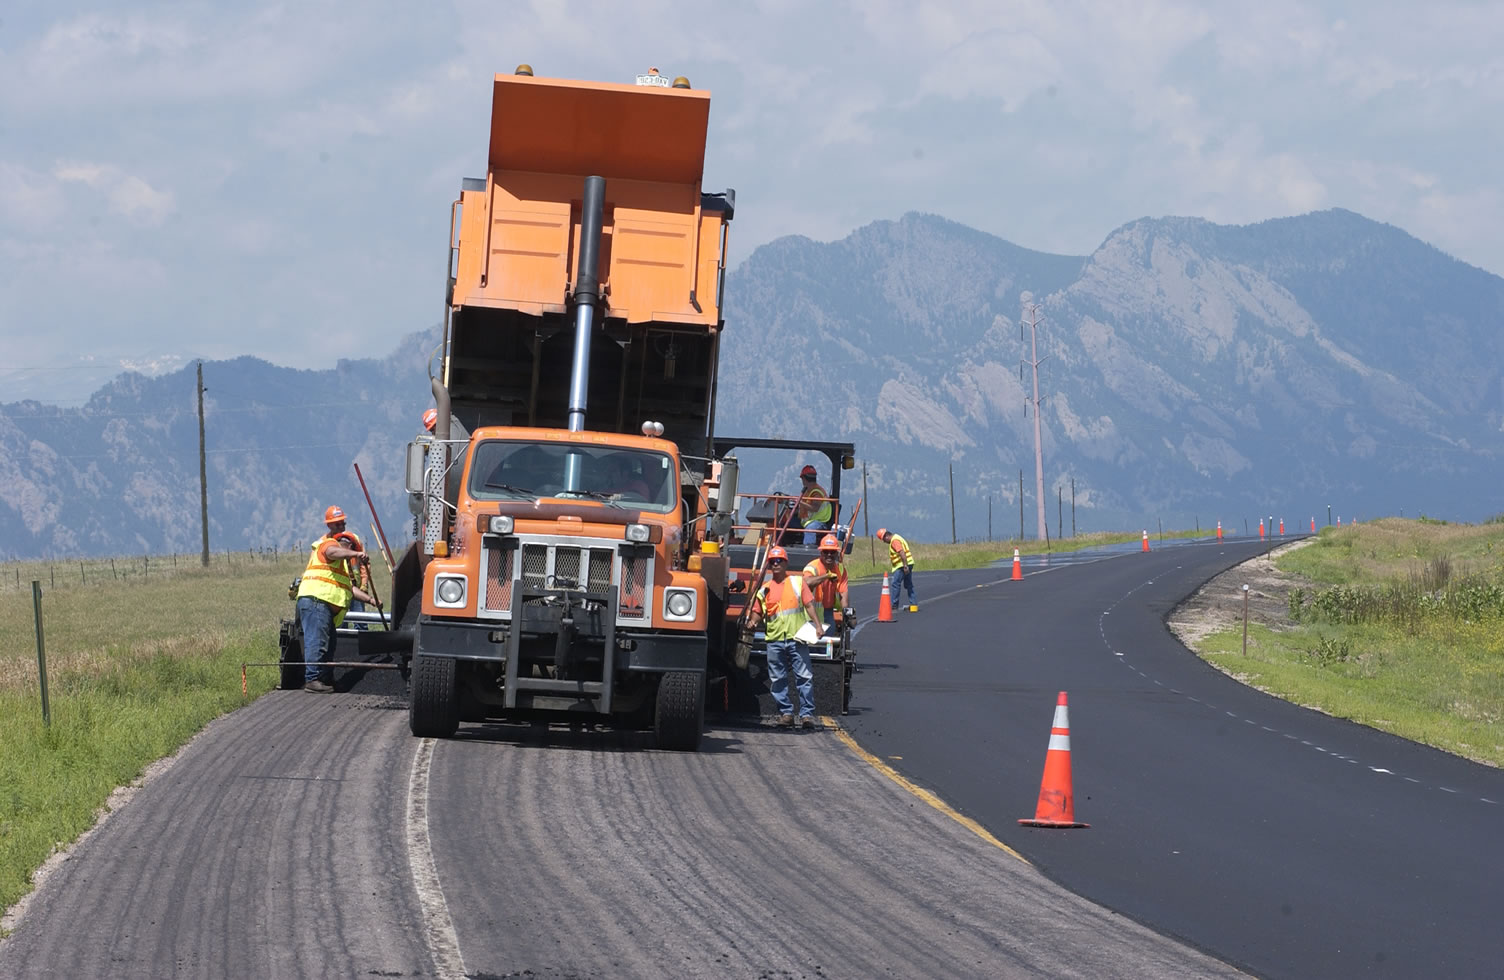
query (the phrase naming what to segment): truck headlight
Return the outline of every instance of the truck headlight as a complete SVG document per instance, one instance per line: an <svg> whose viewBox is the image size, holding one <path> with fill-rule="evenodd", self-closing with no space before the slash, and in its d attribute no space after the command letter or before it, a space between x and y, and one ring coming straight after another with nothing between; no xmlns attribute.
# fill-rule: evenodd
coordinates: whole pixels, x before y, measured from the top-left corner
<svg viewBox="0 0 1504 980"><path fill-rule="evenodd" d="M514 518L508 514L501 516L493 516L490 518L489 529L491 533L502 534L508 534L512 533L514 526Z"/></svg>
<svg viewBox="0 0 1504 980"><path fill-rule="evenodd" d="M691 621L695 618L696 596L694 590L678 588L665 589L664 596L664 617L669 620L684 621Z"/></svg>
<svg viewBox="0 0 1504 980"><path fill-rule="evenodd" d="M650 529L647 525L639 524L630 524L625 527L625 537L627 541L638 543L645 543L649 542L651 533Z"/></svg>
<svg viewBox="0 0 1504 980"><path fill-rule="evenodd" d="M444 606L464 606L466 597L466 579L461 576L441 576L436 581L435 592L436 604Z"/></svg>

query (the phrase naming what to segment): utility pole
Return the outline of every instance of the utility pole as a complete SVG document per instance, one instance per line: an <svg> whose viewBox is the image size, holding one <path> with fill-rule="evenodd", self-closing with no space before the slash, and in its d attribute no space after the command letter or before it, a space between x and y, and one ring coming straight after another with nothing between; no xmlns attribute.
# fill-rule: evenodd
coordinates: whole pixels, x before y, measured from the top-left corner
<svg viewBox="0 0 1504 980"><path fill-rule="evenodd" d="M1019 477L1019 498L1020 524L1019 541L1021 542L1024 538L1024 519L1023 470L1020 468Z"/></svg>
<svg viewBox="0 0 1504 980"><path fill-rule="evenodd" d="M202 551L201 559L203 567L208 567L210 562L207 499L205 432L204 407L204 393L202 361L197 365L197 397L201 502Z"/></svg>
<svg viewBox="0 0 1504 980"><path fill-rule="evenodd" d="M950 502L952 529L952 536L953 544L957 544L954 497L954 488L953 463L948 464L950 495Z"/></svg>
<svg viewBox="0 0 1504 980"><path fill-rule="evenodd" d="M1047 536L1047 523L1042 461L1041 423L1039 409L1040 398L1039 390L1038 367L1042 360L1037 353L1037 327L1042 319L1037 304L1031 304L1028 308L1028 319L1020 326L1027 325L1030 330L1031 358L1023 362L1031 366L1033 375L1034 438L1035 444L1037 516L1038 531L1037 536L1039 540L1045 540Z"/></svg>
<svg viewBox="0 0 1504 980"><path fill-rule="evenodd" d="M1073 539L1077 536L1076 523L1076 496L1074 476L1071 477L1072 499L1072 537Z"/></svg>

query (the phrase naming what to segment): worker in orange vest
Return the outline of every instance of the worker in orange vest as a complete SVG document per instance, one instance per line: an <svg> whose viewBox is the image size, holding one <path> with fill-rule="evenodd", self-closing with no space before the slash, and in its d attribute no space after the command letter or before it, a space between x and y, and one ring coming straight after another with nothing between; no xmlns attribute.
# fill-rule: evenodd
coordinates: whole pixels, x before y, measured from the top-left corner
<svg viewBox="0 0 1504 980"><path fill-rule="evenodd" d="M766 644L769 688L779 712L777 723L782 726L794 725L794 710L788 692L788 672L794 673L799 695L799 723L803 728L814 729L813 675L808 647L796 639L797 632L806 622L817 623L821 620L816 611L814 596L802 576L788 573L786 549L774 545L768 551L767 566L771 581L764 583L753 598L748 624L753 629L763 625Z"/></svg>
<svg viewBox="0 0 1504 980"><path fill-rule="evenodd" d="M902 536L881 527L877 533L877 538L888 544L890 559L890 585L891 601L894 608L898 607L901 586L907 590L910 606L917 611L917 600L912 579L914 561L911 550Z"/></svg>
<svg viewBox="0 0 1504 980"><path fill-rule="evenodd" d="M855 614L849 606L848 577L842 559L841 543L834 534L827 534L820 540L818 557L806 565L803 571L804 580L811 590L822 622L830 626Z"/></svg>

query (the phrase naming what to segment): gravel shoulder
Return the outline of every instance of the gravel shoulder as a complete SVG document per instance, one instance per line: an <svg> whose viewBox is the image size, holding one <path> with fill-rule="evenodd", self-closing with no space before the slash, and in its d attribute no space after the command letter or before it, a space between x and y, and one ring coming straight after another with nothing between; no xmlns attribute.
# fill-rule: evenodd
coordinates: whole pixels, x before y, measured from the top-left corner
<svg viewBox="0 0 1504 980"><path fill-rule="evenodd" d="M1314 539L1304 539L1283 546L1234 567L1212 579L1173 610L1166 622L1172 633L1193 652L1201 654L1201 641L1210 635L1227 630L1241 629L1244 605L1243 586L1248 586L1248 620L1251 625L1261 625L1277 631L1292 629L1296 625L1289 617L1288 599L1292 588L1312 588L1311 580L1284 572L1276 567L1274 559L1293 550L1306 546Z"/></svg>

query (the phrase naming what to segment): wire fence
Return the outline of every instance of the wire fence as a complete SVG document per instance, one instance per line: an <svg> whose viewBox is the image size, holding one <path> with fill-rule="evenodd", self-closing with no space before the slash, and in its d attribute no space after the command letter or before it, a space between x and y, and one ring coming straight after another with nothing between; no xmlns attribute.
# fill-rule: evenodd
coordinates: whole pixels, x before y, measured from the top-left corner
<svg viewBox="0 0 1504 980"><path fill-rule="evenodd" d="M49 590L89 588L128 584L142 584L184 574L219 570L232 571L238 567L273 564L302 556L303 552L270 547L243 551L211 552L208 569L203 566L202 552L92 558L25 560L0 562L0 594L22 592L29 593L33 579Z"/></svg>

